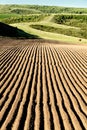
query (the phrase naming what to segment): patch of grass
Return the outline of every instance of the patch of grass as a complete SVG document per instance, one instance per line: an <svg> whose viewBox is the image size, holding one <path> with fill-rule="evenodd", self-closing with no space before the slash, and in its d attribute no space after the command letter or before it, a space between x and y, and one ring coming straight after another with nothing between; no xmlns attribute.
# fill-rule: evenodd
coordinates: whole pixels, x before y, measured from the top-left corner
<svg viewBox="0 0 87 130"><path fill-rule="evenodd" d="M49 32L47 32L35 29L31 27L30 28L30 23L18 23L14 24L11 24L11 25L19 28L20 29L24 30L25 32L39 36L39 38L46 39L54 40L66 42L73 43L79 43L83 44L86 43L87 45L87 39L81 39L81 41L79 40L80 38L69 36L65 36L67 35L60 34Z"/></svg>
<svg viewBox="0 0 87 130"><path fill-rule="evenodd" d="M71 36L83 38L87 39L87 31L73 28L71 29L67 28L69 29L65 28L67 29L61 28L56 28L51 26L41 25L30 25L31 27L36 29L48 32L57 33L66 35Z"/></svg>
<svg viewBox="0 0 87 130"><path fill-rule="evenodd" d="M13 14L9 14L5 13L7 14L0 14L0 21L4 19L8 19L14 17L19 17L21 15Z"/></svg>
<svg viewBox="0 0 87 130"><path fill-rule="evenodd" d="M1 14L0 17L0 21L8 24L14 23L27 22L37 22L42 20L46 17L49 16L45 14L41 15L42 14L34 15L36 14L32 15L19 15L5 14Z"/></svg>
<svg viewBox="0 0 87 130"><path fill-rule="evenodd" d="M21 38L29 38L33 39L40 38L38 36L31 34L28 33L22 30L17 28L18 27L13 27L6 24L0 22L0 36L12 37Z"/></svg>

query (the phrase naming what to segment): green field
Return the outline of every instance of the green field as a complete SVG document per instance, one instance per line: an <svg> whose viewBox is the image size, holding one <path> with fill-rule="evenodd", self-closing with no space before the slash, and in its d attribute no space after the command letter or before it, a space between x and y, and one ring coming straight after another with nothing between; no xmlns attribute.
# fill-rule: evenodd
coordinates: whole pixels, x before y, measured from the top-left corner
<svg viewBox="0 0 87 130"><path fill-rule="evenodd" d="M18 28L30 34L36 35L37 37L45 39L57 40L62 41L76 43L87 43L87 8L71 8L52 6L44 6L26 5L0 5L0 22L2 22Z"/></svg>

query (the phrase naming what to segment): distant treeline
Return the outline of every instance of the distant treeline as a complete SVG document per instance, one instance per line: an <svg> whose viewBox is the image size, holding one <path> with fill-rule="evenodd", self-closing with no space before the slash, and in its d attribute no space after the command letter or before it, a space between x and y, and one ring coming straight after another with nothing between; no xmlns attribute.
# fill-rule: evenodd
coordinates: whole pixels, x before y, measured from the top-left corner
<svg viewBox="0 0 87 130"><path fill-rule="evenodd" d="M76 27L81 27L79 28L86 29L87 27L87 15L55 15L53 19L54 22L59 24L63 24Z"/></svg>
<svg viewBox="0 0 87 130"><path fill-rule="evenodd" d="M31 9L33 9L33 8L40 11L44 13L71 13L80 14L87 13L87 8L74 8L66 7L52 6L30 6Z"/></svg>
<svg viewBox="0 0 87 130"><path fill-rule="evenodd" d="M11 17L6 18L8 17L5 18L1 18L0 21L8 24L14 23L27 22L36 22L40 21L44 19L44 17L49 16L47 15L41 14L43 15L40 14L38 15L19 15L21 16L17 15L19 16L13 16L13 18L11 14Z"/></svg>
<svg viewBox="0 0 87 130"><path fill-rule="evenodd" d="M82 14L86 13L87 15L87 8L72 8L66 7L52 6L47 6L33 5L0 5L0 13L8 13L23 14L34 14L49 13L69 13Z"/></svg>

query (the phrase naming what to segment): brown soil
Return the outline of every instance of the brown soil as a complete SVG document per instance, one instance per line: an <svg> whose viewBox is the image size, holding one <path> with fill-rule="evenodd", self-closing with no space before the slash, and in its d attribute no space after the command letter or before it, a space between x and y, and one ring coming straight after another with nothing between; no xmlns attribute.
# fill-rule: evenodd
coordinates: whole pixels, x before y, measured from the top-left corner
<svg viewBox="0 0 87 130"><path fill-rule="evenodd" d="M58 42L54 42L38 40L27 40L5 39L1 38L0 41L0 111L0 129L3 130L75 130L87 130L87 45L71 45Z"/></svg>

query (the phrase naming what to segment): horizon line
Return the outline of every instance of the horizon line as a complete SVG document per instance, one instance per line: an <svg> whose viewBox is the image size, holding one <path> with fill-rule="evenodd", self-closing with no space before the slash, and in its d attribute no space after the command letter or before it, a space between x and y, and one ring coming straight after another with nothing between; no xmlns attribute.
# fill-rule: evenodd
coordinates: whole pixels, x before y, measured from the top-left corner
<svg viewBox="0 0 87 130"><path fill-rule="evenodd" d="M0 3L0 5L29 5L33 6L31 5L36 6L52 6L59 7L72 8L87 8L87 7L75 6L69 6L57 5L49 5L45 4L47 5L43 4L29 4L19 3L15 4L17 3Z"/></svg>

